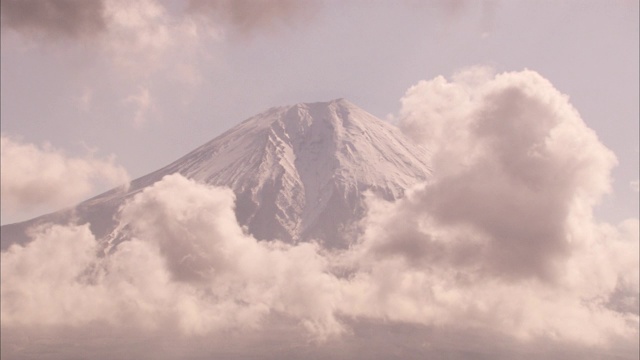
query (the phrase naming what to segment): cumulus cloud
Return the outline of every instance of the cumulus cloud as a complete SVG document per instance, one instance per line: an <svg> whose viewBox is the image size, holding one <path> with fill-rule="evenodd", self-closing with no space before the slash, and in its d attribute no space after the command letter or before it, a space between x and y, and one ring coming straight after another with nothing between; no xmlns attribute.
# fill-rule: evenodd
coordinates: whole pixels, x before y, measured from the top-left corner
<svg viewBox="0 0 640 360"><path fill-rule="evenodd" d="M332 310L336 294L336 279L325 273L326 261L313 243L292 246L277 242L260 243L248 234L237 224L233 210L234 196L231 191L197 184L178 175L173 175L148 188L122 208L120 222L130 230L130 239L114 246L96 241L86 225L45 225L32 231L33 241L24 247L16 245L2 253L2 274L12 274L2 279L2 326L63 325L86 326L96 321L117 326L134 326L143 330L157 330L162 326L170 325L186 334L204 334L218 329L251 328L258 326L273 312L300 322L313 336L322 338L343 331Z"/></svg>
<svg viewBox="0 0 640 360"><path fill-rule="evenodd" d="M494 75L489 69L473 68L447 79L441 77L420 83L406 91L399 124L418 141L433 146L434 179L409 190L404 198L392 203L370 195L368 213L362 224L364 232L349 249L327 250L314 243L288 244L277 241L258 241L236 223L233 192L199 183L174 174L137 194L120 209L117 220L125 241L97 240L85 225L46 225L32 230L33 241L25 246L15 245L2 253L2 328L30 336L45 328L86 329L105 328L121 336L142 338L151 350L167 339L197 352L193 357L246 357L251 354L267 358L299 358L309 354L365 354L374 336L385 344L369 358L398 357L398 348L411 347L406 359L452 354L452 358L485 357L489 350L498 357L537 356L542 358L629 357L637 355L639 272L639 221L633 218L615 226L594 220L591 209L610 188L610 172L616 160L584 123L565 97L536 72L526 71ZM196 340L225 338L234 333L233 346L219 342L211 349ZM67 342L77 344L75 335L68 335ZM446 338L445 345L430 345Z"/></svg>
<svg viewBox="0 0 640 360"><path fill-rule="evenodd" d="M2 18L2 27L8 29L48 39L60 37L65 38L78 38L91 37L103 32L106 28L106 22L104 16L104 1L64 0L1 0L0 7Z"/></svg>
<svg viewBox="0 0 640 360"><path fill-rule="evenodd" d="M85 157L68 157L63 152L48 145L38 146L24 142L2 134L1 141L1 156L2 168L1 177L2 211L4 215L14 215L36 211L51 211L61 207L70 206L82 200L99 188L122 185L127 183L129 179L127 172L124 168L116 164L114 157L100 158L89 155Z"/></svg>
<svg viewBox="0 0 640 360"><path fill-rule="evenodd" d="M330 310L333 279L324 273L325 261L319 254L317 244L303 244L292 246L277 242L260 242L244 232L237 222L233 211L235 198L231 191L197 184L178 175L171 175L138 196L122 210L122 223L130 225L133 238L152 243L164 258L172 278L177 282L205 288L212 294L211 303L215 297L229 309L237 309L237 313L257 316L249 323L257 323L260 317L274 310L300 317L305 325L315 333L322 335L340 331L340 327ZM231 318L229 324L242 323L250 319L241 322ZM232 316L236 311L231 311L226 316Z"/></svg>
<svg viewBox="0 0 640 360"><path fill-rule="evenodd" d="M451 83L442 77L420 83L409 90L402 101L400 127L418 141L429 144L433 152L434 181L405 200L416 213L425 214L428 218L421 220L437 224L439 229L453 228L463 249L468 249L469 238L473 239L476 254L486 262L481 268L510 276L554 277L561 260L571 253L572 242L566 227L574 221L590 221L590 209L602 195L610 190L610 171L617 162L612 152L599 142L594 132L586 126L565 96L558 92L548 81L532 71L501 74L493 77L484 69L471 69L457 75ZM400 246L392 251L409 251ZM451 248L453 257L462 256ZM465 260L473 263L477 258L472 257ZM424 254L433 254L427 247ZM459 231L464 228L468 229L466 234Z"/></svg>
<svg viewBox="0 0 640 360"><path fill-rule="evenodd" d="M517 338L524 343L543 340L548 343L569 343L607 348L618 339L626 339L627 344L633 344L637 335L638 263L637 220L619 227L590 228L595 242L576 252L565 263L564 272L551 283L537 279L524 279L516 280L493 274L487 276L479 266L472 267L460 265L461 261L447 253L447 246L455 247L460 245L446 243L459 241L450 235L439 234L440 248L429 243L435 239L425 234L394 238L403 246L412 246L420 255L425 247L434 252L433 258L443 257L434 261L416 263L416 258L406 254L375 253L378 239L372 235L363 243L366 253L358 263L359 269L345 290L345 306L349 307L346 312L364 317L379 317L405 323L415 323L441 328L472 329L502 333L508 338ZM475 248L472 244L465 255L471 257ZM437 228L423 227L424 231L437 232Z"/></svg>
<svg viewBox="0 0 640 360"><path fill-rule="evenodd" d="M429 305L408 301L403 319L426 319L433 322L456 322L465 319L523 337L555 336L573 341L602 343L612 336L637 334L638 312L630 305L620 312L621 307L614 304L623 292L631 297L621 302L638 303L638 279L638 258L637 219L632 219L618 227L599 223L593 219L592 209L602 195L610 191L610 172L616 161L614 154L600 143L594 132L586 126L568 100L549 81L532 71L494 74L487 68L471 68L455 75L451 81L441 77L421 82L409 89L402 100L400 127L415 140L430 146L433 156L434 177L431 181L409 191L406 197L394 203L371 199L363 237L359 248L372 263L369 276L385 279L386 294L398 293L400 299L415 296ZM379 295L380 290L375 286L369 290ZM365 277L366 283L380 284Z"/></svg>

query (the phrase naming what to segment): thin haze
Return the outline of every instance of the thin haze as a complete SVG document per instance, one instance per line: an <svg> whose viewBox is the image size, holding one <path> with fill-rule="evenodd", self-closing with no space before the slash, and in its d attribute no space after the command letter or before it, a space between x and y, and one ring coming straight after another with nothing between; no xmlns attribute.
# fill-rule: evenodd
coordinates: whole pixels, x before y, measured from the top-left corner
<svg viewBox="0 0 640 360"><path fill-rule="evenodd" d="M392 203L370 196L362 233L347 250L329 252L317 245L257 241L235 222L233 193L173 175L145 190L124 206L118 220L130 237L105 256L97 256L99 244L86 225L46 225L31 230L32 243L2 252L2 357L74 358L199 358L211 356L285 358L544 358L571 359L634 358L638 352L638 2L630 1L540 3L535 1L327 2L267 1L2 1L2 224L73 205L99 192L161 167L249 116L272 106L343 97L394 123L414 141L430 148L435 178L408 191L406 198Z"/></svg>

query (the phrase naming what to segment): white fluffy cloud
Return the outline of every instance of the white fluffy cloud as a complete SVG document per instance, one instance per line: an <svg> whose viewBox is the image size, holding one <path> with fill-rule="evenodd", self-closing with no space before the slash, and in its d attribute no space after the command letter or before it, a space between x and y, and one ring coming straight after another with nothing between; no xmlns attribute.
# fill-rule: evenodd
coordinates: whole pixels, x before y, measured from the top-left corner
<svg viewBox="0 0 640 360"><path fill-rule="evenodd" d="M171 323L184 334L203 334L219 329L257 327L272 311L300 322L313 336L322 338L342 331L342 326L336 319L333 310L337 293L337 279L324 272L328 262L313 243L292 246L277 242L263 243L244 233L236 221L233 210L234 196L231 191L197 184L178 175L172 175L139 194L121 210L121 223L129 227L130 239L113 247L98 243L86 226L46 226L33 231L34 240L24 247L14 246L2 255L2 273L10 276L2 277L2 326L23 325L86 325L96 320L121 326L127 324L154 330Z"/></svg>
<svg viewBox="0 0 640 360"><path fill-rule="evenodd" d="M632 219L615 226L595 221L590 210L609 189L609 175L616 159L583 122L568 101L548 81L531 71L494 75L486 69L470 69L449 81L443 78L422 82L409 90L403 99L401 127L409 130L416 140L432 145L435 170L433 180L408 191L406 197L393 203L370 197L368 215L363 221L364 232L350 249L331 252L312 243L259 242L238 225L233 211L234 197L230 190L199 184L178 175L169 176L135 196L119 213L120 230L127 235L122 243L100 243L85 226L47 226L32 230L33 241L23 247L15 245L2 254L2 328L13 333L35 334L44 328L93 329L145 340L148 349L156 349L163 340L182 345L195 357L230 357L298 358L310 354L366 354L373 336L384 344L370 358L442 356L443 351L455 358L485 358L488 350L498 357L538 356L543 358L632 357L637 354L639 271L639 220ZM238 335L209 348L197 339L226 339L229 334ZM161 359L172 356L142 349L136 353ZM82 349L107 358L89 340ZM3 351L21 352L6 346L25 343L19 339L3 344ZM59 341L76 344L77 333ZM397 329L412 325L410 336ZM410 346L411 354L398 353L403 346Z"/></svg>
<svg viewBox="0 0 640 360"><path fill-rule="evenodd" d="M553 277L561 262L580 239L571 239L571 227L591 222L591 210L603 194L610 190L610 171L617 162L612 152L599 142L594 132L586 126L568 100L545 79L533 71L508 73L492 76L484 69L473 68L459 74L450 82L441 77L420 83L409 90L403 99L400 126L418 141L428 144L433 152L434 180L424 188L415 190L405 201L410 214L405 221L422 222L424 227L433 225L442 231L456 232L451 237L463 247L448 246L445 256L460 257L486 270L518 277L522 276ZM474 256L467 257L457 252L468 250L470 245L475 247ZM438 234L429 234L434 238L429 242L438 247ZM433 258L433 252L424 247L422 253ZM388 251L409 251L397 245ZM421 252L410 251L413 257L420 256ZM416 226L407 226L404 231L412 231Z"/></svg>
<svg viewBox="0 0 640 360"><path fill-rule="evenodd" d="M417 141L430 146L433 158L434 179L409 191L406 197L392 204L372 198L364 227L366 231L359 248L372 263L370 274L375 279L383 278L390 288L384 293L399 295L406 308L403 319L424 319L431 322L477 322L524 338L545 336L592 343L605 343L612 337L637 334L638 321L638 219L632 219L617 227L596 222L591 211L602 195L610 191L610 172L616 161L614 154L600 143L593 131L586 126L566 97L555 89L551 83L532 70L494 75L485 68L472 68L456 75L449 81L442 77L421 82L407 91L400 114L400 127ZM424 299L423 303L406 300L414 298ZM369 285L380 283L364 278Z"/></svg>
<svg viewBox="0 0 640 360"><path fill-rule="evenodd" d="M64 207L73 205L91 195L96 189L127 184L129 179L127 172L124 168L116 164L113 157L97 158L91 155L84 157L68 157L63 152L48 145L40 146L22 142L3 134L1 138L1 156L2 168L1 177L2 211L5 216L10 216L37 211L50 211Z"/></svg>
<svg viewBox="0 0 640 360"><path fill-rule="evenodd" d="M203 301L205 309L214 304L226 308L227 324L258 324L260 319L271 311L277 311L299 318L317 336L342 331L331 310L331 306L335 279L325 273L326 260L319 255L317 246L313 244L303 244L292 246L277 242L260 242L245 233L237 223L233 209L235 198L231 191L197 184L178 175L171 175L138 196L122 210L122 224L130 224L133 238L156 247L164 260L173 280L210 293L209 301ZM215 322L201 316L197 328L205 329ZM212 317L220 316L219 309L209 309Z"/></svg>

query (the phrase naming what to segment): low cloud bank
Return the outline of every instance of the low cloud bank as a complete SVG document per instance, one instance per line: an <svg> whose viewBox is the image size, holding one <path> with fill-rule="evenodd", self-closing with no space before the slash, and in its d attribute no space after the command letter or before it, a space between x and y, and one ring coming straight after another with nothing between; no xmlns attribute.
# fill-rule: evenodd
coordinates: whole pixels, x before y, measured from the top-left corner
<svg viewBox="0 0 640 360"><path fill-rule="evenodd" d="M33 230L33 241L24 247L15 245L2 254L2 325L87 325L96 320L116 326L135 324L142 328L153 329L170 325L186 334L203 334L217 329L257 327L265 316L274 311L296 318L315 335L322 337L342 330L333 313L331 306L337 293L338 280L326 271L327 261L314 243L292 246L277 242L260 242L245 234L237 223L233 209L234 195L230 190L208 187L186 179L177 174L167 177L137 196L122 209L121 222L129 227L130 239L112 248L97 241L86 225L68 226L52 225Z"/></svg>
<svg viewBox="0 0 640 360"><path fill-rule="evenodd" d="M383 327L391 339L397 326L417 326L425 341L454 337L450 350L473 347L478 359L490 352L514 355L519 347L557 349L559 354L580 359L586 350L602 358L633 355L638 350L639 230L637 218L613 225L596 221L591 210L610 188L610 171L617 160L580 118L568 99L537 73L529 71L493 75L488 69L473 68L454 76L450 81L441 77L415 85L405 95L399 117L400 128L432 149L435 178L408 191L406 197L393 203L369 196L369 213L363 221L364 232L350 249L332 253L312 243L292 244L258 241L237 225L233 210L235 198L230 190L200 184L177 175L168 176L132 199L118 213L122 230L129 240L115 245L97 241L86 225L50 225L32 230L33 241L23 247L15 245L2 254L2 330L25 332L50 327L111 329L117 333L153 334L175 332L175 338L196 339L242 333L234 341L249 344L256 333L271 334L271 345L307 340L324 350L344 345L367 328ZM492 334L489 342L470 343L482 333ZM209 355L217 350L198 345ZM288 351L270 348L271 355ZM424 352L425 343L413 344Z"/></svg>

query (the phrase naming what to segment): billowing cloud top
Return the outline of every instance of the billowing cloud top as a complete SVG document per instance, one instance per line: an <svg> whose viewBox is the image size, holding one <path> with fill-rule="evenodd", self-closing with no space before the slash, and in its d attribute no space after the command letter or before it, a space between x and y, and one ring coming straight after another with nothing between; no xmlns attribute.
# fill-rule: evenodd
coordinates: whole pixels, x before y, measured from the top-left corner
<svg viewBox="0 0 640 360"><path fill-rule="evenodd" d="M507 276L525 276L552 277L563 269L557 265L570 254L573 240L566 231L584 218L591 218L590 209L610 188L610 172L616 161L614 154L599 142L594 132L586 126L567 98L556 90L549 81L532 71L492 75L484 68L473 68L457 74L451 82L441 77L420 83L410 89L402 100L400 127L416 140L429 145L433 152L433 163L436 179L433 183L416 191L405 202L413 202L409 219L422 218L422 214L439 227L465 231L454 236L463 247L447 255L475 265L475 257L463 254L470 249L466 239L473 238L474 253L487 261L482 267ZM420 255L412 249L403 249L394 241L395 246L387 251L406 251L415 257ZM433 262L437 256L433 249L423 248L422 252ZM392 228L389 234L397 235Z"/></svg>

